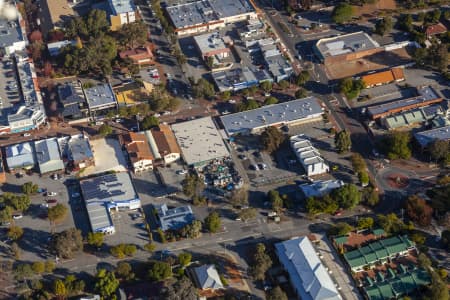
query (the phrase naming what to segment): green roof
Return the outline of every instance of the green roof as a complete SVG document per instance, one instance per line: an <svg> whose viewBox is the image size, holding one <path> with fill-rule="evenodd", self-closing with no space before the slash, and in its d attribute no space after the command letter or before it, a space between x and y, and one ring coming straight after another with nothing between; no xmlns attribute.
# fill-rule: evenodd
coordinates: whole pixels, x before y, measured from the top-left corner
<svg viewBox="0 0 450 300"><path fill-rule="evenodd" d="M385 233L386 232L382 229L376 229L372 230L372 233L377 236L384 235Z"/></svg>
<svg viewBox="0 0 450 300"><path fill-rule="evenodd" d="M346 243L348 241L348 237L346 236L342 236L334 238L334 240L337 245L341 245Z"/></svg>

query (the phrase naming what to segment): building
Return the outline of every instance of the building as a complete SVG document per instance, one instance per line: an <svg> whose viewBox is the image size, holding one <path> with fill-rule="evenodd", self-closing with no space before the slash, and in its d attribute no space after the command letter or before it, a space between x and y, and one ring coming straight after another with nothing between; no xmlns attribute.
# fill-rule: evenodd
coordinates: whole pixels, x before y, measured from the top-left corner
<svg viewBox="0 0 450 300"><path fill-rule="evenodd" d="M219 275L215 266L211 264L212 265L204 265L197 267L193 269L194 280L198 288L205 290L210 290L221 289L224 287L221 280Z"/></svg>
<svg viewBox="0 0 450 300"><path fill-rule="evenodd" d="M216 127L211 117L206 117L171 125L177 141L182 153L182 156L187 165L198 167L205 165L213 160L229 157L229 153L228 149L225 145L222 137Z"/></svg>
<svg viewBox="0 0 450 300"><path fill-rule="evenodd" d="M22 18L21 14L19 12L17 21L9 21L4 18L0 19L0 28L2 32L0 36L0 48L5 55L7 57L17 52L24 51L28 45L28 41L26 37L25 22Z"/></svg>
<svg viewBox="0 0 450 300"><path fill-rule="evenodd" d="M411 127L419 125L432 120L438 116L443 116L443 111L441 106L437 104L432 105L409 110L388 116L381 118L381 123L387 130L392 130L404 127Z"/></svg>
<svg viewBox="0 0 450 300"><path fill-rule="evenodd" d="M296 238L275 244L276 253L281 264L289 275L290 282L296 294L298 299L307 300L320 300L324 299L331 300L338 300L342 298L337 290L334 282L328 273L327 269L319 258L315 249L310 240L306 237Z"/></svg>
<svg viewBox="0 0 450 300"><path fill-rule="evenodd" d="M131 61L135 64L140 66L147 65L154 63L154 56L151 49L150 44L147 44L147 45L140 47L132 49L126 50L120 52L119 55L121 59L131 59Z"/></svg>
<svg viewBox="0 0 450 300"><path fill-rule="evenodd" d="M128 154L129 159L133 168L133 172L136 173L144 171L153 169L153 162L154 158L152 154L145 135L146 134L130 132L123 135L122 138L122 142Z"/></svg>
<svg viewBox="0 0 450 300"><path fill-rule="evenodd" d="M396 236L375 241L368 244L355 250L344 253L344 260L353 272L359 272L364 270L364 267L371 267L378 263L382 264L393 258L400 256L407 255L409 251L415 249L415 244L405 236Z"/></svg>
<svg viewBox="0 0 450 300"><path fill-rule="evenodd" d="M274 79L275 82L279 82L287 79L293 74L293 70L292 66L285 57L281 54L276 54L278 55L274 55L268 56L266 55L264 56L267 69Z"/></svg>
<svg viewBox="0 0 450 300"><path fill-rule="evenodd" d="M160 124L159 126L150 130L144 131L149 145L154 157L165 165L170 164L180 159L181 155L181 151L178 145L174 134L169 126L165 124Z"/></svg>
<svg viewBox="0 0 450 300"><path fill-rule="evenodd" d="M446 26L439 22L439 23L426 27L425 34L427 39L429 39L433 36L446 33L447 31L447 30Z"/></svg>
<svg viewBox="0 0 450 300"><path fill-rule="evenodd" d="M17 169L30 169L34 167L36 163L34 153L33 146L28 142L13 145L5 147L5 156L8 169L11 172Z"/></svg>
<svg viewBox="0 0 450 300"><path fill-rule="evenodd" d="M237 30L239 34L240 38L244 40L253 38L253 37L265 34L265 26L263 22L259 19L255 19L251 19L247 20L247 23L244 28L238 28Z"/></svg>
<svg viewBox="0 0 450 300"><path fill-rule="evenodd" d="M132 0L108 0L110 16L111 30L115 31L116 30L120 29L122 25L130 23L136 22L136 7Z"/></svg>
<svg viewBox="0 0 450 300"><path fill-rule="evenodd" d="M74 82L64 84L57 87L57 92L59 100L60 113L63 118L70 123L76 121L86 119L89 115L88 105L81 86L79 82L73 81Z"/></svg>
<svg viewBox="0 0 450 300"><path fill-rule="evenodd" d="M256 12L250 3L246 0L207 0L203 1L195 1L189 2L181 1L182 3L175 5L170 5L165 8L168 15L177 35L185 35L194 34L207 31L212 31L224 27L229 24L257 18Z"/></svg>
<svg viewBox="0 0 450 300"><path fill-rule="evenodd" d="M76 40L71 40L73 41L67 40L62 40L64 41L60 41L49 43L47 44L47 48L49 52L50 56L52 56L54 57L59 55L62 48L69 46L73 46L75 47L78 43L78 41Z"/></svg>
<svg viewBox="0 0 450 300"><path fill-rule="evenodd" d="M42 31L45 37L50 31L54 30L64 28L65 21L66 22L77 15L67 0L46 0L41 2L40 8L41 6L39 21L40 19Z"/></svg>
<svg viewBox="0 0 450 300"><path fill-rule="evenodd" d="M341 180L319 180L312 183L299 185L299 187L305 196L306 198L313 197L320 197L330 193L333 190L341 187L344 186L344 182Z"/></svg>
<svg viewBox="0 0 450 300"><path fill-rule="evenodd" d="M416 140L423 148L427 146L431 143L437 140L442 140L449 141L450 139L450 126L443 126L445 127L436 128L429 130L414 133L414 136Z"/></svg>
<svg viewBox="0 0 450 300"><path fill-rule="evenodd" d="M155 205L156 210L157 209L160 226L163 231L170 230L176 230L181 228L187 225L192 223L195 219L194 215L190 206L185 206L177 207L169 209L165 203L160 205Z"/></svg>
<svg viewBox="0 0 450 300"><path fill-rule="evenodd" d="M82 169L90 166L94 166L95 162L94 157L90 143L88 138L81 134L70 137L65 145L61 145L67 147L66 154L67 154L67 158L71 166L75 169Z"/></svg>
<svg viewBox="0 0 450 300"><path fill-rule="evenodd" d="M318 120L322 118L323 109L320 104L317 98L313 97L308 97L287 102L266 106L256 109L227 115L221 116L221 120L228 137L237 134L250 134L262 132L266 127L273 126L278 127L296 125Z"/></svg>
<svg viewBox="0 0 450 300"><path fill-rule="evenodd" d="M207 61L209 57L214 57L218 59L218 60L229 57L231 55L231 51L226 45L224 41L218 32L208 33L194 36L194 40L197 48L200 53L202 58Z"/></svg>
<svg viewBox="0 0 450 300"><path fill-rule="evenodd" d="M400 82L405 80L404 74L402 68L393 68L391 69L386 71L378 72L366 75L361 77L361 79L364 83L366 88L370 88L376 86L387 84L394 82Z"/></svg>
<svg viewBox="0 0 450 300"><path fill-rule="evenodd" d="M85 202L92 232L101 232L107 234L111 234L115 233L115 228L110 214L111 210L133 210L141 207L141 203L133 185L130 175L126 172L110 174L80 180L80 186L82 195Z"/></svg>
<svg viewBox="0 0 450 300"><path fill-rule="evenodd" d="M300 163L301 163L305 171L307 176L320 175L329 172L329 167L321 156L319 152L312 144L304 135L298 135L290 137L290 141L291 147Z"/></svg>
<svg viewBox="0 0 450 300"><path fill-rule="evenodd" d="M1 158L1 154L0 156L0 183L5 183L6 181L6 175L5 168L3 163L3 159Z"/></svg>
<svg viewBox="0 0 450 300"><path fill-rule="evenodd" d="M117 100L114 92L110 84L107 83L103 84L99 84L92 87L83 89L85 97L87 101L88 106L91 116L94 116L97 112L114 108L115 110L117 107Z"/></svg>
<svg viewBox="0 0 450 300"><path fill-rule="evenodd" d="M367 110L368 115L374 120L397 113L413 109L422 107L441 102L443 99L430 87L426 86L417 89L419 95L413 98L403 99L381 104L368 107Z"/></svg>
<svg viewBox="0 0 450 300"><path fill-rule="evenodd" d="M268 72L264 68L263 70L246 68L236 68L234 69L216 72L210 73L217 87L220 92L229 91L236 91L258 85L264 81L272 81L272 79Z"/></svg>
<svg viewBox="0 0 450 300"><path fill-rule="evenodd" d="M336 62L349 61L354 60L380 52L385 50L380 45L367 34L362 31L334 37L321 39L314 45L313 50L317 57L326 65Z"/></svg>
<svg viewBox="0 0 450 300"><path fill-rule="evenodd" d="M60 171L64 169L64 164L61 158L59 147L58 143L56 138L51 138L49 139L42 140L34 142L35 148L36 158L37 160L40 174L45 174Z"/></svg>

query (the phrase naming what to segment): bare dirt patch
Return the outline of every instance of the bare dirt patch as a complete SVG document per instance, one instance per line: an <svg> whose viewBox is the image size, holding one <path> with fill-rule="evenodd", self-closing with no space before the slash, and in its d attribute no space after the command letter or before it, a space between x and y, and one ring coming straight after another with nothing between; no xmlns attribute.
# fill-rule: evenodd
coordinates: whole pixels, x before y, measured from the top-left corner
<svg viewBox="0 0 450 300"><path fill-rule="evenodd" d="M362 6L354 6L354 10L355 16L363 16L361 17L377 15L384 11L394 10L398 8L397 7L395 0L379 0L375 2L377 3L371 4L367 4Z"/></svg>

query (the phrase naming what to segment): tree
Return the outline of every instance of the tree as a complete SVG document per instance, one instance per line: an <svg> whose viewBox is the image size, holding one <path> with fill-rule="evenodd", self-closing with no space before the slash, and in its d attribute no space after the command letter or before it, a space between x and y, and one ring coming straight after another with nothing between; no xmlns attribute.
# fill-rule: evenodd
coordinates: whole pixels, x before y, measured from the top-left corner
<svg viewBox="0 0 450 300"><path fill-rule="evenodd" d="M274 190L270 190L268 193L269 203L270 201L273 210L277 212L279 212L282 210L283 206L283 200L280 195L278 191Z"/></svg>
<svg viewBox="0 0 450 300"><path fill-rule="evenodd" d="M364 229L371 229L373 226L374 222L373 218L369 217L365 217L367 218L359 218L358 221L357 225L357 229L361 230Z"/></svg>
<svg viewBox="0 0 450 300"><path fill-rule="evenodd" d="M45 263L45 272L48 273L52 273L54 271L55 267L55 263L52 261L51 260L47 260Z"/></svg>
<svg viewBox="0 0 450 300"><path fill-rule="evenodd" d="M340 81L340 82L338 87L340 92L344 94L349 100L356 98L359 94L361 90L365 88L365 83L361 80L354 80L351 78L345 78Z"/></svg>
<svg viewBox="0 0 450 300"><path fill-rule="evenodd" d="M244 111L256 109L260 107L259 103L255 100L253 99L247 99L237 104L235 108L237 112L242 112Z"/></svg>
<svg viewBox="0 0 450 300"><path fill-rule="evenodd" d="M159 126L159 120L157 117L153 116L147 116L143 119L142 124L142 128L145 130L151 129L151 128Z"/></svg>
<svg viewBox="0 0 450 300"><path fill-rule="evenodd" d="M183 252L178 255L178 260L180 264L183 268L187 266L191 263L192 256L191 254L186 252Z"/></svg>
<svg viewBox="0 0 450 300"><path fill-rule="evenodd" d="M89 245L94 247L99 248L103 245L104 239L104 234L100 232L89 232L87 236L87 241Z"/></svg>
<svg viewBox="0 0 450 300"><path fill-rule="evenodd" d="M386 140L385 144L387 155L389 159L409 159L411 156L411 136L409 132L403 132L395 131L388 136Z"/></svg>
<svg viewBox="0 0 450 300"><path fill-rule="evenodd" d="M115 298L114 295L116 291L119 286L119 282L116 278L113 272L110 272L104 269L100 269L96 275L96 281L94 289L98 293L104 298L102 299L108 299Z"/></svg>
<svg viewBox="0 0 450 300"><path fill-rule="evenodd" d="M58 279L54 281L53 290L54 294L58 297L62 298L66 298L64 297L67 296L67 291L65 285L63 281L59 279Z"/></svg>
<svg viewBox="0 0 450 300"><path fill-rule="evenodd" d="M12 208L10 206L6 206L1 210L0 211L0 223L7 223L11 221L12 219Z"/></svg>
<svg viewBox="0 0 450 300"><path fill-rule="evenodd" d="M221 220L219 215L218 212L214 211L213 211L206 217L204 221L205 227L209 232L214 233L218 231L220 229L221 225Z"/></svg>
<svg viewBox="0 0 450 300"><path fill-rule="evenodd" d="M197 98L202 98L200 97L206 98L210 98L214 96L215 94L214 86L210 82L203 78L200 78L193 88L194 96Z"/></svg>
<svg viewBox="0 0 450 300"><path fill-rule="evenodd" d="M56 204L56 205L48 209L48 218L50 222L55 223L60 222L66 218L68 210L66 206L62 204Z"/></svg>
<svg viewBox="0 0 450 300"><path fill-rule="evenodd" d="M14 210L19 211L23 211L27 210L31 203L29 196L27 195L14 194L9 192L4 192L0 197L0 203L4 203L5 206L10 207Z"/></svg>
<svg viewBox="0 0 450 300"><path fill-rule="evenodd" d="M408 14L404 14L406 15L402 15L398 18L398 22L397 23L399 28L407 32L409 32L412 30L413 26L413 20L412 15Z"/></svg>
<svg viewBox="0 0 450 300"><path fill-rule="evenodd" d="M304 70L296 77L296 84L300 87L304 85L310 78L310 75L308 71Z"/></svg>
<svg viewBox="0 0 450 300"><path fill-rule="evenodd" d="M321 198L317 197L311 197L307 199L306 204L306 209L308 213L313 215L317 214L322 213L334 214L339 208L339 207L335 200L330 197L332 196L328 195L326 195Z"/></svg>
<svg viewBox="0 0 450 300"><path fill-rule="evenodd" d="M22 193L24 193L26 195L36 194L38 190L39 189L37 184L33 184L32 182L27 182L22 185Z"/></svg>
<svg viewBox="0 0 450 300"><path fill-rule="evenodd" d="M45 263L40 261L35 261L37 262L32 263L31 267L34 273L35 272L37 274L41 274L45 272Z"/></svg>
<svg viewBox="0 0 450 300"><path fill-rule="evenodd" d="M391 31L393 26L392 18L388 17L384 17L383 19L377 21L377 22L375 26L375 32L379 35L383 36Z"/></svg>
<svg viewBox="0 0 450 300"><path fill-rule="evenodd" d="M336 23L340 24L348 22L352 18L354 11L353 13L353 8L350 4L343 2L340 3L340 4L335 7L332 13L332 20Z"/></svg>
<svg viewBox="0 0 450 300"><path fill-rule="evenodd" d="M251 220L249 219L254 219L256 217L257 211L255 208L244 208L246 209L242 209L239 213L239 218L240 218L244 221Z"/></svg>
<svg viewBox="0 0 450 300"><path fill-rule="evenodd" d="M351 163L352 161L353 170L356 172L354 173L359 173L367 170L367 166L362 156L358 153L354 153L351 157Z"/></svg>
<svg viewBox="0 0 450 300"><path fill-rule="evenodd" d="M337 222L336 225L329 229L328 234L334 236L341 236L345 235L354 230L354 228L350 225L348 223L342 222Z"/></svg>
<svg viewBox="0 0 450 300"><path fill-rule="evenodd" d="M433 213L433 209L421 198L416 195L412 195L407 199L406 206L406 212L409 218L413 221L417 223L422 226L426 226L430 225Z"/></svg>
<svg viewBox="0 0 450 300"><path fill-rule="evenodd" d="M74 228L73 228L54 234L52 241L51 248L54 253L58 256L67 259L72 258L76 252L83 250L83 241L81 231Z"/></svg>
<svg viewBox="0 0 450 300"><path fill-rule="evenodd" d="M160 261L155 261L153 262L152 262L150 267L148 271L148 278L152 281L158 281L166 279L172 276L172 271L171 267L168 263Z"/></svg>
<svg viewBox="0 0 450 300"><path fill-rule="evenodd" d="M283 142L285 138L282 132L277 128L273 126L268 126L262 133L260 137L260 140L263 147L266 152L272 153L276 151Z"/></svg>
<svg viewBox="0 0 450 300"><path fill-rule="evenodd" d="M431 272L431 285L429 286L429 290L427 294L429 298L429 299L438 300L448 300L449 298L449 291L446 282L442 280L436 272ZM422 253L418 255L420 256Z"/></svg>
<svg viewBox="0 0 450 300"><path fill-rule="evenodd" d="M204 189L205 185L204 186L204 181L198 176L194 174L187 174L185 178L182 183L183 193L187 196L191 198L195 196L200 196Z"/></svg>
<svg viewBox="0 0 450 300"><path fill-rule="evenodd" d="M136 246L132 244L125 244L121 243L123 244L119 244L113 247L111 247L110 252L112 255L120 259L124 258L126 256L133 256L137 250Z"/></svg>
<svg viewBox="0 0 450 300"><path fill-rule="evenodd" d="M23 233L23 229L21 227L15 226L11 226L8 230L7 236L11 239L15 241L20 239L22 237Z"/></svg>
<svg viewBox="0 0 450 300"><path fill-rule="evenodd" d="M341 131L336 133L335 136L335 144L336 148L339 153L343 153L349 151L351 147L351 141L350 134L347 130L343 130Z"/></svg>
<svg viewBox="0 0 450 300"><path fill-rule="evenodd" d="M200 236L201 234L202 225L201 221L197 220L194 220L191 224L187 224L186 226L181 229L181 235L188 238L196 238Z"/></svg>
<svg viewBox="0 0 450 300"><path fill-rule="evenodd" d="M393 213L386 215L377 215L378 221L378 223L383 229L387 234L397 234L406 229L406 227L404 223Z"/></svg>
<svg viewBox="0 0 450 300"><path fill-rule="evenodd" d="M71 274L68 274L64 280L64 284L66 288L68 295L73 295L78 294L83 292L85 287L85 284L83 280L77 280L76 276Z"/></svg>
<svg viewBox="0 0 450 300"><path fill-rule="evenodd" d="M278 286L277 286L271 290L268 294L267 298L265 299L270 300L288 300L288 298L285 292Z"/></svg>
<svg viewBox="0 0 450 300"><path fill-rule="evenodd" d="M450 150L450 142L447 140L442 140L436 139L436 140L429 144L428 149L427 149L431 156L435 161L440 161L446 158Z"/></svg>
<svg viewBox="0 0 450 300"><path fill-rule="evenodd" d="M278 103L278 99L272 96L270 96L266 98L264 102L264 105L271 105L276 104Z"/></svg>
<svg viewBox="0 0 450 300"><path fill-rule="evenodd" d="M308 95L307 91L303 88L299 88L295 93L295 97L299 99L307 97Z"/></svg>
<svg viewBox="0 0 450 300"><path fill-rule="evenodd" d="M30 264L26 263L19 263L21 264L17 264L14 269L14 276L16 280L21 280L29 278L33 276L34 274Z"/></svg>
<svg viewBox="0 0 450 300"><path fill-rule="evenodd" d="M341 207L345 209L350 209L358 205L361 200L362 194L354 184L347 184L331 192L331 196L339 205Z"/></svg>
<svg viewBox="0 0 450 300"><path fill-rule="evenodd" d="M221 98L226 101L230 99L231 95L231 92L229 91L224 91L222 94Z"/></svg>
<svg viewBox="0 0 450 300"><path fill-rule="evenodd" d="M413 232L415 233L410 234L410 240L417 244L418 245L423 245L425 243L426 239L426 237L422 234L418 232Z"/></svg>
<svg viewBox="0 0 450 300"><path fill-rule="evenodd" d="M194 300L198 299L196 288L193 286L192 281L187 278L186 276L182 276L180 279L168 285L166 289L162 292L162 299L168 299L173 300L177 299L190 300Z"/></svg>
<svg viewBox="0 0 450 300"><path fill-rule="evenodd" d="M100 135L104 137L111 134L113 131L111 126L107 124L103 124L99 127L98 131Z"/></svg>
<svg viewBox="0 0 450 300"><path fill-rule="evenodd" d="M17 260L19 259L21 254L21 250L16 242L13 242L11 245L11 252L14 258Z"/></svg>
<svg viewBox="0 0 450 300"><path fill-rule="evenodd" d="M432 264L430 259L423 253L420 253L417 258L418 263L420 267L428 269L431 265Z"/></svg>
<svg viewBox="0 0 450 300"><path fill-rule="evenodd" d="M280 89L284 90L288 88L290 84L289 83L287 80L280 80L282 81L278 82L278 84L280 88Z"/></svg>
<svg viewBox="0 0 450 300"><path fill-rule="evenodd" d="M122 25L118 32L119 38L119 43L129 48L133 49L137 47L145 45L147 40L148 28L144 22L140 21L138 22L129 23Z"/></svg>
<svg viewBox="0 0 450 300"><path fill-rule="evenodd" d="M360 182L362 186L367 186L369 183L369 176L367 172L366 171L362 171L358 173L358 177Z"/></svg>
<svg viewBox="0 0 450 300"><path fill-rule="evenodd" d="M118 263L116 268L115 271L114 271L118 278L120 278L127 281L134 279L135 275L132 270L132 269L131 265L127 262L126 262L123 261Z"/></svg>
<svg viewBox="0 0 450 300"><path fill-rule="evenodd" d="M248 189L246 188L242 188L240 189L236 189L232 191L229 199L230 203L233 207L237 207L248 206Z"/></svg>
<svg viewBox="0 0 450 300"><path fill-rule="evenodd" d="M214 65L214 56L208 56L205 62L208 67L208 68L212 70Z"/></svg>
<svg viewBox="0 0 450 300"><path fill-rule="evenodd" d="M363 189L362 198L362 202L365 203L365 204L373 207L379 203L379 194L377 190L375 188L368 186Z"/></svg>
<svg viewBox="0 0 450 300"><path fill-rule="evenodd" d="M272 82L268 81L263 81L260 85L260 86L263 90L263 91L267 93L271 91L273 87Z"/></svg>
<svg viewBox="0 0 450 300"><path fill-rule="evenodd" d="M251 276L252 275L255 279L256 280L264 280L265 278L265 274L267 271L272 265L272 261L270 257L266 252L266 248L264 244L259 242L256 246L255 252L253 256L253 265L250 269Z"/></svg>

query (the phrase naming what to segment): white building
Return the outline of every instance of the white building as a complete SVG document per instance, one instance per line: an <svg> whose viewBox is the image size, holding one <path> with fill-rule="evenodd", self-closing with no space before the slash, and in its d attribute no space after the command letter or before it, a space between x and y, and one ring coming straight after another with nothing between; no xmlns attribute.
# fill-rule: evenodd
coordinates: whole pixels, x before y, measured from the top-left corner
<svg viewBox="0 0 450 300"><path fill-rule="evenodd" d="M288 273L291 284L295 291L298 299L305 300L338 300L342 299L336 288L335 284L328 273L326 268L318 256L310 240L306 237L298 238L299 237L279 243L275 244L276 252L280 262Z"/></svg>
<svg viewBox="0 0 450 300"><path fill-rule="evenodd" d="M329 172L329 167L321 156L319 152L304 135L291 136L290 141L291 147L300 162L305 170L307 176L311 176L323 174Z"/></svg>
<svg viewBox="0 0 450 300"><path fill-rule="evenodd" d="M51 138L49 139L41 140L35 142L35 151L40 173L43 174L63 170L64 168L64 164L62 160L61 161L61 156L59 150L59 146L56 138Z"/></svg>

